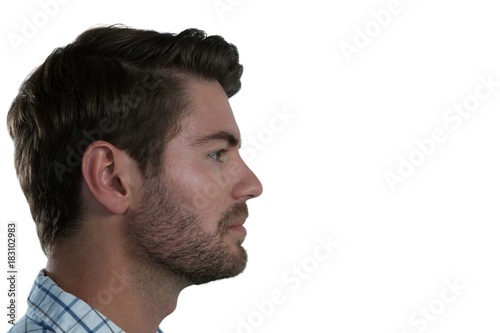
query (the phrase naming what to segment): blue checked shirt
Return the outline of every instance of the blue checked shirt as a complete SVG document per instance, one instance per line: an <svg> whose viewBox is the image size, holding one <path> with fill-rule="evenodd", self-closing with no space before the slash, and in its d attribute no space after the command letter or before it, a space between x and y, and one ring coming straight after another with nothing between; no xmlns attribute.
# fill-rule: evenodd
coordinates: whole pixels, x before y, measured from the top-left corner
<svg viewBox="0 0 500 333"><path fill-rule="evenodd" d="M34 332L47 333L51 332L64 333L118 333L124 331L98 311L80 299L64 291L51 279L44 275L43 269L37 277L31 290L28 300L28 309L26 315L19 320L7 333L23 333ZM163 333L159 328L157 333Z"/></svg>

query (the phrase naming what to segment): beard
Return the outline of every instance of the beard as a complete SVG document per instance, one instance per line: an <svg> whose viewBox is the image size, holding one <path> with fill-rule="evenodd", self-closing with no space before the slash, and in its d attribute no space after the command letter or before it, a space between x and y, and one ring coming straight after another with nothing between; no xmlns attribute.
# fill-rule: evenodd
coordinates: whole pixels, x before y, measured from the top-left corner
<svg viewBox="0 0 500 333"><path fill-rule="evenodd" d="M229 244L225 236L230 225L239 219L248 217L248 209L246 203L238 203L222 214L214 230L210 232L203 230L201 218L188 200L183 200L165 185L158 179L149 179L144 186L145 190L141 203L141 208L131 214L127 224L127 230L130 241L131 256L141 261L141 266L174 274L188 283L197 285L236 276L245 269L247 261L247 254L242 245L244 239L239 239L233 244Z"/></svg>

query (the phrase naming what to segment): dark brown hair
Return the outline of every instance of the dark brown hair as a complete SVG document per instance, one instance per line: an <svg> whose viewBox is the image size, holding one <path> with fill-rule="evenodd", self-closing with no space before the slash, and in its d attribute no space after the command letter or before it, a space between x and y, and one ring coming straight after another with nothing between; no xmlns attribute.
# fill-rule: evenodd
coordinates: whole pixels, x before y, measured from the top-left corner
<svg viewBox="0 0 500 333"><path fill-rule="evenodd" d="M7 119L8 129L15 146L15 166L21 187L27 199L43 250L49 255L55 240L74 235L80 226L82 214L80 192L82 180L81 169L81 158L88 145L95 140L105 140L125 151L136 160L144 177L154 176L159 172L165 143L179 132L179 122L186 114L187 103L186 84L188 79L218 80L229 98L239 91L242 72L237 49L219 36L207 36L202 30L188 29L178 34L133 29L120 26L91 28L81 34L73 43L55 50L23 83L10 108Z"/></svg>

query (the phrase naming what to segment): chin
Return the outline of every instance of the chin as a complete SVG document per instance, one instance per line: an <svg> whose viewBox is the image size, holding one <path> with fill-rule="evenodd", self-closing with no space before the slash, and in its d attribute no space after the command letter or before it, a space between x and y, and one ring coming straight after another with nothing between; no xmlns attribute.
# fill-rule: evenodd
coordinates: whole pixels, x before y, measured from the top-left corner
<svg viewBox="0 0 500 333"><path fill-rule="evenodd" d="M231 255L232 260L228 261L224 264L224 267L220 267L209 272L206 272L207 274L198 275L194 277L192 275L191 280L195 285L199 285L219 280L235 277L242 273L245 269L247 264L247 254L244 248L240 246L238 248L238 254Z"/></svg>

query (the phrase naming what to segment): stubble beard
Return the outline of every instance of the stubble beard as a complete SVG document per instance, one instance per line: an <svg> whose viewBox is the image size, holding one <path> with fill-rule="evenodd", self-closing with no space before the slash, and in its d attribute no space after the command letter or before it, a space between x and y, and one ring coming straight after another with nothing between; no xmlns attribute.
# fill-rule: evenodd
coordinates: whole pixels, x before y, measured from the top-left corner
<svg viewBox="0 0 500 333"><path fill-rule="evenodd" d="M186 283L199 285L213 281L237 276L246 268L247 256L246 250L242 247L243 239L235 240L236 244L228 244L226 235L228 228L235 220L248 215L248 209L245 203L236 204L222 215L217 224L217 228L213 233L203 230L200 217L192 206L190 202L184 202L158 180L145 182L145 190L140 209L130 215L127 226L130 243L130 252L131 260L140 260L140 266L156 271L163 270L167 276L173 274Z"/></svg>

